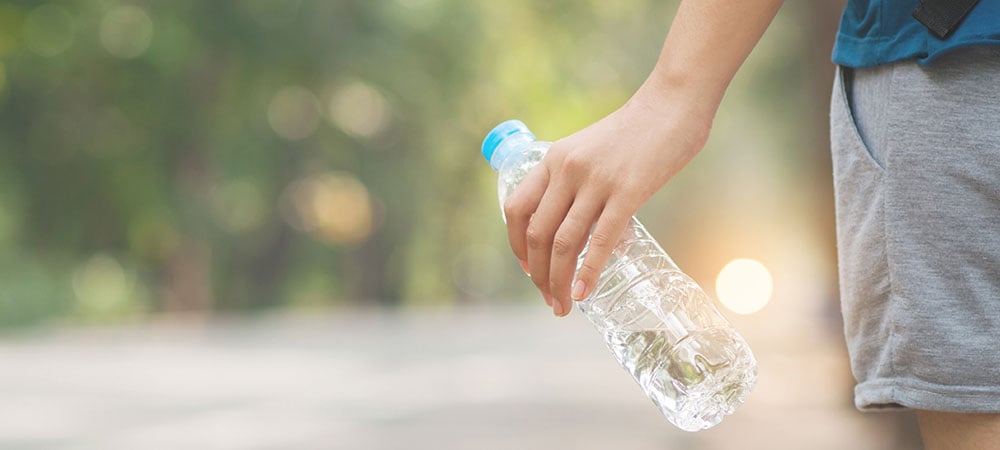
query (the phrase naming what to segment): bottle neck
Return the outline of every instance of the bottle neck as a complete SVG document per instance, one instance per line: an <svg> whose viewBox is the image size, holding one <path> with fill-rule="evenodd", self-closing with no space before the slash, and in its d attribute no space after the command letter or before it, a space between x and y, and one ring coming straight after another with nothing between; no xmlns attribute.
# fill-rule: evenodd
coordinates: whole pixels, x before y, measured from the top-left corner
<svg viewBox="0 0 1000 450"><path fill-rule="evenodd" d="M534 137L531 133L522 132L513 134L504 138L493 153L490 160L490 165L494 170L499 171L506 159L515 154L521 153L523 148L536 141Z"/></svg>

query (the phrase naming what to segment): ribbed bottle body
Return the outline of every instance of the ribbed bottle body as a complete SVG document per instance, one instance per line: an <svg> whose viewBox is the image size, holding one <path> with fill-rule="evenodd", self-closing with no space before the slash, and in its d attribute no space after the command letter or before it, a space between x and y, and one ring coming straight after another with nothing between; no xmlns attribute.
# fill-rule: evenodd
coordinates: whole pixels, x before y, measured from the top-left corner
<svg viewBox="0 0 1000 450"><path fill-rule="evenodd" d="M669 420L681 429L692 431L708 428L718 423L745 401L756 380L756 361L744 339L734 330L697 283L679 269L639 222L633 218L590 296L577 305L602 335L613 355Z"/></svg>

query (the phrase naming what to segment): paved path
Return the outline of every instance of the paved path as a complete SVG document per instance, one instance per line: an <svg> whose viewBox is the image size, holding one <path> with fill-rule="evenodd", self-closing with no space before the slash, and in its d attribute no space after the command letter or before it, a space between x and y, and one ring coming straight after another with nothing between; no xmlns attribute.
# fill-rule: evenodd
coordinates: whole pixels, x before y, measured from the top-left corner
<svg viewBox="0 0 1000 450"><path fill-rule="evenodd" d="M861 415L850 406L850 378L840 342L830 327L794 315L737 320L760 360L760 381L746 405L716 428L698 433L679 432L663 419L626 373L611 360L599 337L579 314L564 320L553 320L537 308L405 314L376 312L339 313L318 317L277 317L209 322L172 322L102 328L59 328L7 334L0 341L0 449L362 449L603 449L812 449L918 449L901 436L896 415Z"/></svg>

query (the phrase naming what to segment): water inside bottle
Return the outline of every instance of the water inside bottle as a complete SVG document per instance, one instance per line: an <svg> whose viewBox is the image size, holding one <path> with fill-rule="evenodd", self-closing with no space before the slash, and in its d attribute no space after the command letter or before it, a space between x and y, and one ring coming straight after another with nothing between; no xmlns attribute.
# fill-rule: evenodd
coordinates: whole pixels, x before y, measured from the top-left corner
<svg viewBox="0 0 1000 450"><path fill-rule="evenodd" d="M690 431L708 428L718 423L744 401L744 397L755 380L754 359L744 351L746 347L742 339L723 328L696 331L670 346L673 339L668 331L663 329L635 331L609 330L606 339L616 359L637 381L645 393L669 420L680 428Z"/></svg>
<svg viewBox="0 0 1000 450"><path fill-rule="evenodd" d="M718 423L742 404L756 379L756 362L744 340L727 323L698 284L679 269L639 223L634 218L625 238L616 248L592 295L579 304L581 311L602 331L614 357L632 376L665 417L681 429L692 431L708 428Z"/></svg>

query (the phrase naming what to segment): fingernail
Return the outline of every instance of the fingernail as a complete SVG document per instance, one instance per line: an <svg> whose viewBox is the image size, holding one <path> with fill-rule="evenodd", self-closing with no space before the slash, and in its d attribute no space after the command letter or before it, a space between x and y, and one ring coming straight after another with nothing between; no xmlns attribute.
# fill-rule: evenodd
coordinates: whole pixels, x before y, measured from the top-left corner
<svg viewBox="0 0 1000 450"><path fill-rule="evenodd" d="M582 299L583 295L584 295L585 285L583 281L578 279L574 283L572 287L571 294L571 298L574 300L578 300Z"/></svg>
<svg viewBox="0 0 1000 450"><path fill-rule="evenodd" d="M554 300L553 302L553 297L549 294L543 293L543 298L548 306L551 307L553 306Z"/></svg>
<svg viewBox="0 0 1000 450"><path fill-rule="evenodd" d="M529 267L527 262L519 259L519 263L524 273L530 277Z"/></svg>
<svg viewBox="0 0 1000 450"><path fill-rule="evenodd" d="M563 309L561 303L557 301L554 301L552 307L553 307L553 311L556 316L561 317L563 314Z"/></svg>

